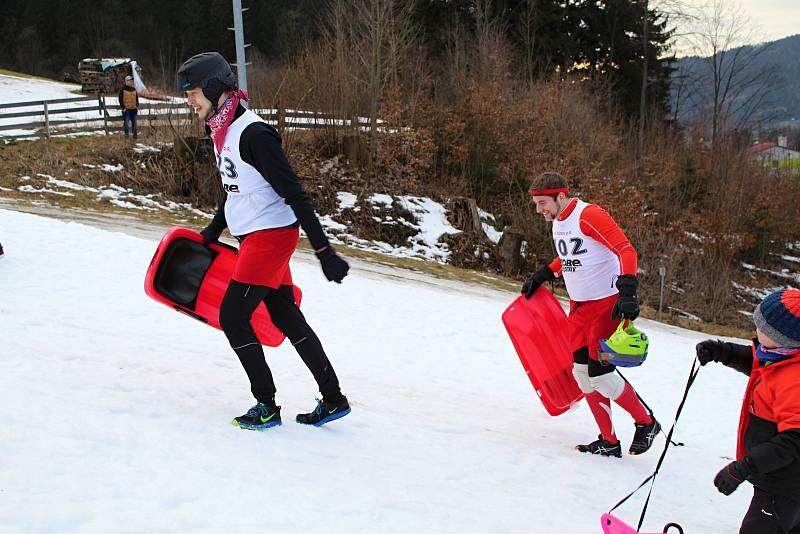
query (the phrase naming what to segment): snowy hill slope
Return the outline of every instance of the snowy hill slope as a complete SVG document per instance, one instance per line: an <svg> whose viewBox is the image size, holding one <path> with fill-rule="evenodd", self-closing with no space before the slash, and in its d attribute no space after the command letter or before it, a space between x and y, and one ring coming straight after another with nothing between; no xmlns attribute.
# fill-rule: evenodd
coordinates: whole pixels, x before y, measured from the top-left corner
<svg viewBox="0 0 800 534"><path fill-rule="evenodd" d="M515 295L457 283L433 285L355 267L341 286L325 282L315 258L297 254L291 267L304 292L303 310L327 349L354 410L350 416L317 430L293 424L293 414L313 407L316 384L289 345L268 351L285 425L260 434L236 429L228 423L252 404L246 377L223 335L148 299L142 289L143 277L157 241L0 209L0 240L6 250L0 273L0 532L281 532L586 533L599 532L599 516L651 472L664 441L647 455L616 460L578 454L572 447L597 435L586 406L557 418L549 417L536 399L500 321L500 314ZM682 523L688 534L735 532L750 496L749 486L725 499L712 486L713 475L732 457L744 377L722 367L703 368L691 394L675 437L687 446L672 449L656 485L644 530L657 531L668 520ZM646 365L626 373L666 426L670 425L700 334L643 320L637 324L651 336L653 349ZM625 447L634 433L630 419L617 408L614 418ZM631 523L638 517L641 498L618 512Z"/></svg>
<svg viewBox="0 0 800 534"><path fill-rule="evenodd" d="M12 102L19 102L50 99L73 98L80 96L72 91L79 91L81 86L77 84L65 83L47 79L6 74L0 74L0 100L5 103Z"/></svg>

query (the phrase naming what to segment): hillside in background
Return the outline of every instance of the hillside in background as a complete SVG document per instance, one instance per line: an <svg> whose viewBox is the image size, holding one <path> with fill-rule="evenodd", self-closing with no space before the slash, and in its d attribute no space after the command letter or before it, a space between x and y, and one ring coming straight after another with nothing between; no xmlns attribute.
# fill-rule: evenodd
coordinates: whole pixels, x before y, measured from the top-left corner
<svg viewBox="0 0 800 534"><path fill-rule="evenodd" d="M290 160L307 187L332 239L368 251L405 257L409 255L468 269L472 278L490 271L518 282L554 255L547 227L532 208L526 191L532 169L557 168L570 178L581 197L608 207L640 252L641 302L654 311L662 295L659 271L665 269L663 310L676 320L689 320L698 328L703 322L752 328L749 317L756 302L772 290L799 283L800 241L796 200L800 184L746 164L743 154L728 150L715 163L701 147L662 142L655 133L647 144L643 170L631 168L630 150L616 134L619 127L596 109L587 91L570 83L550 82L527 96L499 100L493 86L475 86L467 101L437 108L439 128L418 127L380 133L378 157L370 165L361 161L367 141L357 136L356 154L347 149L337 129L320 128L305 132L284 130ZM216 166L190 157L175 148L173 131L145 125L139 144L131 145L118 134L0 144L0 201L120 210L130 213L182 213L183 225L201 227L220 200ZM0 96L11 98L30 85L30 79L6 76L8 83L0 86ZM473 201L479 221L469 214L469 201ZM53 83L52 94L58 96L64 84ZM512 248L499 242L506 233ZM388 108L381 116L395 117Z"/></svg>
<svg viewBox="0 0 800 534"><path fill-rule="evenodd" d="M740 120L748 107L745 101L753 97L755 91L763 87L763 83L769 83L768 93L755 107L750 123L764 128L788 127L800 127L800 93L797 89L800 84L800 34L756 46L750 45L726 51L726 57L731 58L737 55L751 63L743 70L741 78L752 77L756 81L734 99L734 121ZM673 111L677 105L678 120L684 124L691 122L709 110L704 104L710 96L710 79L709 58L690 56L678 59L673 77L672 98ZM767 76L775 76L771 82L767 80ZM723 66L723 74L729 71ZM728 60L724 60L723 65L728 65Z"/></svg>

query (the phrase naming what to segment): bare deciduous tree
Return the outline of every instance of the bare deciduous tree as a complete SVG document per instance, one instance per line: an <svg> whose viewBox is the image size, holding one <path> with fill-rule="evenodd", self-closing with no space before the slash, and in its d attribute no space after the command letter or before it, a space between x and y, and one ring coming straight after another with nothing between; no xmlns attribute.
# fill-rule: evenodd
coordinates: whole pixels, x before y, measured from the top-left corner
<svg viewBox="0 0 800 534"><path fill-rule="evenodd" d="M739 129L751 125L760 107L771 95L780 76L773 66L763 62L764 56L771 48L768 44L751 44L761 41L758 32L739 4L731 0L711 0L709 4L700 11L695 31L686 36L691 52L703 60L684 74L692 79L693 83L682 87L691 89L691 85L696 85L695 89L684 93L691 104L701 106L708 117L712 144L717 142L721 133L730 129Z"/></svg>
<svg viewBox="0 0 800 534"><path fill-rule="evenodd" d="M344 0L337 0L333 11L334 25L330 33L336 51L337 61L347 62L346 56L356 59L358 63L356 79L365 89L365 101L370 123L370 151L374 157L377 146L378 111L383 90L387 84L400 85L404 64L418 34L417 28L412 24L413 4L408 0L365 0L361 2L348 2Z"/></svg>

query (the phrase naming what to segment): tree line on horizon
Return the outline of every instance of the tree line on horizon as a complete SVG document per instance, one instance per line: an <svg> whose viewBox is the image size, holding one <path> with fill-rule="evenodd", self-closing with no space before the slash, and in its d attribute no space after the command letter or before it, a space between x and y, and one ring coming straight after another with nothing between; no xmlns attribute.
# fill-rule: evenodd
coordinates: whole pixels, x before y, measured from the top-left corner
<svg viewBox="0 0 800 534"><path fill-rule="evenodd" d="M454 31L474 38L487 20L498 27L511 45L517 68L514 75L529 80L545 78L559 72L579 71L585 76L600 78L613 87L617 102L629 117L639 114L643 72L646 77L647 105L656 104L667 117L669 109L669 76L673 59L669 52L670 29L668 17L641 0L568 0L362 0L365 9L383 9L386 3L408 14L415 27L415 38L421 42L431 63L444 61ZM0 65L7 69L60 79L67 73L76 77L78 61L86 57L131 57L143 68L146 82L172 90L175 69L186 58L202 51L217 50L232 62L236 61L232 28L232 2L228 0L173 1L139 0L132 2L121 0L28 0L24 2L3 0L0 40ZM248 10L244 15L246 42L253 44L247 54L267 66L290 61L321 39L338 0L300 0L289 2L278 0L243 1Z"/></svg>

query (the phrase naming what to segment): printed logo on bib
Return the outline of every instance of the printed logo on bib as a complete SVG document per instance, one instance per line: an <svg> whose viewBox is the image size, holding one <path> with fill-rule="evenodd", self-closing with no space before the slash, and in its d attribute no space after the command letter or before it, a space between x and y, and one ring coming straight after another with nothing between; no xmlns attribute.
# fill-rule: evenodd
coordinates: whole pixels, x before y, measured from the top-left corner
<svg viewBox="0 0 800 534"><path fill-rule="evenodd" d="M566 272L574 272L583 265L580 259L573 259L569 257L585 254L589 251L583 247L583 239L579 238L570 238L569 240L561 239L556 240L555 242L559 255L562 259L562 269Z"/></svg>

